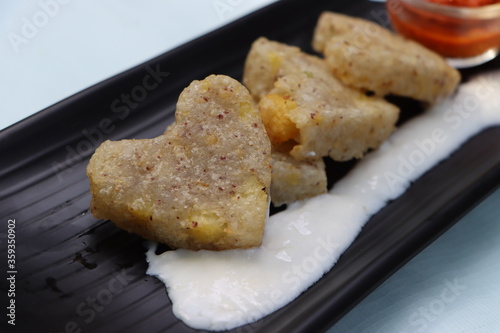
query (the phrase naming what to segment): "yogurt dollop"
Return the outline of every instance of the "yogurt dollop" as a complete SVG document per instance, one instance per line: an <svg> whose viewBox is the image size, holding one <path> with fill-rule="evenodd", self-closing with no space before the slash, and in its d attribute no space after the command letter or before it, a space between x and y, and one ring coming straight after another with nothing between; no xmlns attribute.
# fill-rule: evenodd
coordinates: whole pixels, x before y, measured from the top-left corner
<svg viewBox="0 0 500 333"><path fill-rule="evenodd" d="M152 243L147 254L149 265L148 274L156 276L165 283L176 317L195 329L218 330L227 330L258 320L292 301L333 267L340 256L353 241L366 222L389 201L400 196L413 181L449 155L470 137L488 127L500 124L500 71L478 76L462 86L454 97L434 107L403 125L378 150L367 155L348 175L338 182L329 193L290 205L287 209L270 217L266 225L262 247L246 250L232 250L219 252L178 250L155 254L156 245Z"/></svg>

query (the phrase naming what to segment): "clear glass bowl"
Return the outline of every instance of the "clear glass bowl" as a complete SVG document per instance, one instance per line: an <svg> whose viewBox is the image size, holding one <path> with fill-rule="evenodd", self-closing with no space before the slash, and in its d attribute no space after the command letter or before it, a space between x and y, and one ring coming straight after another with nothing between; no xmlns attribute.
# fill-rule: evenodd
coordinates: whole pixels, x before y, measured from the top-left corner
<svg viewBox="0 0 500 333"><path fill-rule="evenodd" d="M456 67L467 67L474 66L492 59L498 55L500 48L500 3L476 7L464 7L439 4L424 0L387 0L386 6L390 16L392 25L397 32L406 37L415 40L445 57L449 60L450 64Z"/></svg>

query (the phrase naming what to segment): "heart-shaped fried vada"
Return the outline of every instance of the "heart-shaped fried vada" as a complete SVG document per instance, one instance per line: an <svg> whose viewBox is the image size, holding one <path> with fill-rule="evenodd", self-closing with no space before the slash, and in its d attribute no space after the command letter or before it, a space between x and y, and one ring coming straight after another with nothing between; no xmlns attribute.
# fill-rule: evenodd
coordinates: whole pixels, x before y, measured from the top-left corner
<svg viewBox="0 0 500 333"><path fill-rule="evenodd" d="M91 210L94 217L112 220L117 226L146 238L178 248L219 250L256 247L261 244L269 204L268 195L271 178L271 148L269 138L247 89L234 79L221 75L212 75L201 81L194 81L182 92L177 103L176 122L170 126L164 135L151 139L136 140L106 141L96 151L89 162L87 173L90 180L92 197Z"/></svg>

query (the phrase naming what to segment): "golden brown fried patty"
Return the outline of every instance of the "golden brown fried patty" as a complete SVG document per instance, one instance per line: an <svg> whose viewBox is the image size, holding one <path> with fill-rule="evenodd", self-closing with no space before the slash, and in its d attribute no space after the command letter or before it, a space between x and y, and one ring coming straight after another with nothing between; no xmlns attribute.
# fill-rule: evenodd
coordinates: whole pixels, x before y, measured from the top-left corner
<svg viewBox="0 0 500 333"><path fill-rule="evenodd" d="M272 167L271 198L274 205L278 206L312 197L326 192L327 188L327 180L324 161L321 159L310 161L298 161L285 151L279 151L275 149L272 153Z"/></svg>
<svg viewBox="0 0 500 333"><path fill-rule="evenodd" d="M271 178L271 146L256 108L246 88L230 77L212 75L202 81L194 81L181 93L177 106L176 121L165 134L153 139L138 140L106 141L97 149L88 166L87 172L91 185L92 200L91 207L93 215L98 218L111 220L120 227L146 238L164 243L174 248L221 250L260 246L268 210L268 194Z"/></svg>
<svg viewBox="0 0 500 333"><path fill-rule="evenodd" d="M335 160L341 161L362 157L367 150L376 148L393 132L399 113L398 108L379 97L368 97L362 92L345 86L334 77L323 60L301 52L298 48L260 38L252 44L245 66L244 80L253 96L259 100L259 110L273 145L293 140L296 144L291 151L291 155L298 160L316 160L321 157L328 156Z"/></svg>
<svg viewBox="0 0 500 333"><path fill-rule="evenodd" d="M365 20L325 11L320 17L314 34L313 48L320 53L324 53L327 63L334 75L346 85L373 92L380 96L391 94L409 97L419 100L434 103L452 94L460 81L460 75L458 71L447 64L445 60L439 55L417 43L406 39L374 23Z"/></svg>

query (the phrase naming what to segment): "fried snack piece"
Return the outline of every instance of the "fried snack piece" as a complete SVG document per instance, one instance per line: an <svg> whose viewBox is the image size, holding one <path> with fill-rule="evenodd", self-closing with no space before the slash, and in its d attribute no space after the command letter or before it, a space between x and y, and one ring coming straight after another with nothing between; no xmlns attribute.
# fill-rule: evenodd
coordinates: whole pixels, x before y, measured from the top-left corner
<svg viewBox="0 0 500 333"><path fill-rule="evenodd" d="M272 163L272 173L270 191L271 201L275 206L279 206L318 195L326 192L327 181L325 165L322 159L307 161L299 161L293 158L290 154L290 150L294 146L287 142L273 148L272 149L271 159ZM173 124L166 129L165 134L169 131ZM272 119L267 120L272 122Z"/></svg>
<svg viewBox="0 0 500 333"><path fill-rule="evenodd" d="M327 192L327 181L325 165L322 159L318 159L311 161L298 161L287 152L273 149L272 154L272 168L271 199L274 205L278 206L318 195Z"/></svg>
<svg viewBox="0 0 500 333"><path fill-rule="evenodd" d="M287 141L297 142L290 153L297 160L316 160L321 157L328 156L337 161L342 161L362 157L367 150L376 148L393 132L400 110L395 106L378 97L369 97L357 90L345 86L334 77L322 59L301 52L298 48L260 38L253 44L246 61L244 76L244 81L255 98L260 99L259 110L272 144L276 146ZM274 74L265 74L272 68Z"/></svg>
<svg viewBox="0 0 500 333"><path fill-rule="evenodd" d="M266 109L267 104L275 104L276 96L280 96L284 100L293 100L297 106L283 115L296 129L299 134L292 138L280 137L279 141L293 140L297 143L289 153L297 160L317 159L324 156L328 156L337 161L345 161L354 158L361 158L367 150L377 148L394 131L400 110L395 106L379 98L368 97L361 93L336 84L334 79L327 83L323 80L300 75L286 75L276 81L274 87L269 94L264 97L259 104L259 109L261 113L273 112L274 108ZM274 123L266 122L267 117L262 116L265 125L268 132L276 132L272 129ZM271 141L277 145L276 138L271 136ZM269 96L274 100L269 103Z"/></svg>
<svg viewBox="0 0 500 333"><path fill-rule="evenodd" d="M244 70L243 81L256 101L258 101L272 89L276 80L280 77L290 74L303 74L310 77L323 78L331 77L330 70L324 61L320 58L303 53L300 48L269 40L264 37L260 37L253 43L245 61Z"/></svg>
<svg viewBox="0 0 500 333"><path fill-rule="evenodd" d="M136 140L106 141L97 149L88 166L87 172L91 185L92 200L91 205L92 214L98 218L112 220L117 226L146 238L166 244L174 248L221 250L260 246L268 210L268 194L271 178L271 146L255 105L247 89L235 80L225 76L212 75L201 81L193 81L181 94L177 104L176 121L165 134L153 139Z"/></svg>
<svg viewBox="0 0 500 333"><path fill-rule="evenodd" d="M406 39L372 22L364 20L330 12L325 12L320 15L315 31L313 41L313 47L316 51L324 53L326 60L334 75L346 85L373 92L380 96L391 94L409 97L430 103L434 103L452 94L460 81L460 72L448 65L442 57L432 51L417 43Z"/></svg>

